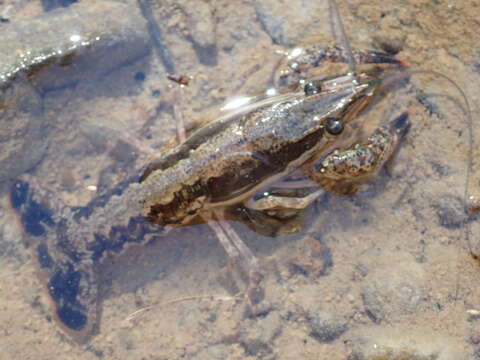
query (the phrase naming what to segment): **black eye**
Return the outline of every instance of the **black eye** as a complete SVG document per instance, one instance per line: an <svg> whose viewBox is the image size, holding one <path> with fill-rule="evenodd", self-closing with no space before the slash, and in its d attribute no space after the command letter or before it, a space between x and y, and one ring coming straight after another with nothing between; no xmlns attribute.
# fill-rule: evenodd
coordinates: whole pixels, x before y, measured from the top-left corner
<svg viewBox="0 0 480 360"><path fill-rule="evenodd" d="M326 131L332 135L338 135L343 132L344 126L344 125L341 119L335 118L327 118L325 125Z"/></svg>
<svg viewBox="0 0 480 360"><path fill-rule="evenodd" d="M321 83L318 81L309 81L311 82L307 82L304 86L304 91L306 96L314 95L320 92L321 90Z"/></svg>

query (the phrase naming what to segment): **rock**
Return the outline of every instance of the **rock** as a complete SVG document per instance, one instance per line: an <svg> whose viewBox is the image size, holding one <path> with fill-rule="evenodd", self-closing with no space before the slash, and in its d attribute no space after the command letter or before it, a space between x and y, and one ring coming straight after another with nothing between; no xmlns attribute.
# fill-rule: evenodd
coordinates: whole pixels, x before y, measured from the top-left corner
<svg viewBox="0 0 480 360"><path fill-rule="evenodd" d="M66 9L60 9L25 22L19 21L2 29L2 41L0 53L0 80L2 89L23 74L41 92L58 89L85 79L96 79L119 66L148 53L148 37L145 21L137 9L117 2L104 1L88 7L76 4Z"/></svg>
<svg viewBox="0 0 480 360"><path fill-rule="evenodd" d="M403 49L405 42L405 36L400 35L395 37L385 37L384 34L380 34L373 37L373 42L376 47L390 54L395 55L399 53Z"/></svg>
<svg viewBox="0 0 480 360"><path fill-rule="evenodd" d="M55 119L43 117L43 97L46 92L72 87L82 81L97 81L116 68L148 54L148 35L144 21L137 9L117 2L102 1L86 7L76 4L67 9L57 10L27 21L19 21L2 28L2 41L0 45L0 125L2 129L0 151L0 182L17 176L35 165L42 157L48 145L50 131L55 125Z"/></svg>
<svg viewBox="0 0 480 360"><path fill-rule="evenodd" d="M428 329L412 329L409 325L407 329L401 328L375 327L358 329L357 334L348 343L351 348L351 354L348 360L434 360L464 360L468 359L465 348L453 338L437 333Z"/></svg>
<svg viewBox="0 0 480 360"><path fill-rule="evenodd" d="M327 343L332 342L341 336L347 329L347 321L343 318L331 313L322 311L308 319L311 332L311 336L320 342Z"/></svg>
<svg viewBox="0 0 480 360"><path fill-rule="evenodd" d="M270 312L265 319L256 319L252 326L247 326L241 331L240 342L245 349L245 352L249 355L260 357L272 352L272 341L281 333L281 317L275 312Z"/></svg>
<svg viewBox="0 0 480 360"><path fill-rule="evenodd" d="M298 248L298 255L294 256L289 263L289 270L292 275L299 273L305 276L311 276L315 278L328 275L333 265L333 260L331 250L319 236L307 236L305 240L302 248Z"/></svg>
<svg viewBox="0 0 480 360"><path fill-rule="evenodd" d="M465 219L466 219L465 206L462 200L457 197L446 195L442 196L432 205L436 211L437 216L439 224L444 227L448 229L454 229L459 228L464 225Z"/></svg>
<svg viewBox="0 0 480 360"><path fill-rule="evenodd" d="M424 299L425 275L421 266L413 260L385 265L376 268L367 275L364 280L362 286L362 297L366 313L370 317L373 322L378 323L385 319L390 319L395 316L413 314L417 309Z"/></svg>

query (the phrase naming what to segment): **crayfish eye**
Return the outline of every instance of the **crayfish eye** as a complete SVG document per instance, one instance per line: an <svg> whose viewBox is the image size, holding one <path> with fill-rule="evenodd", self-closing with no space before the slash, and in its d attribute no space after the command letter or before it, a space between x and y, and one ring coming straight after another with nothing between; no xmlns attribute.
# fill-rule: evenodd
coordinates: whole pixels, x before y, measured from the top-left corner
<svg viewBox="0 0 480 360"><path fill-rule="evenodd" d="M320 92L321 92L321 82L317 81L308 81L304 86L304 92L306 96L309 96L317 94Z"/></svg>
<svg viewBox="0 0 480 360"><path fill-rule="evenodd" d="M344 128L344 125L342 120L340 119L331 117L326 119L325 127L326 131L332 135L337 135L341 134Z"/></svg>

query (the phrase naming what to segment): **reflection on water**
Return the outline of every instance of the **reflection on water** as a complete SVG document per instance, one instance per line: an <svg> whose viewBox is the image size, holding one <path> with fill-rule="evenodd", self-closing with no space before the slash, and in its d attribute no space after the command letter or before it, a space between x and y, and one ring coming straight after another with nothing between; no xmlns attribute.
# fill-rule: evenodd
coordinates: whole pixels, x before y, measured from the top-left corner
<svg viewBox="0 0 480 360"><path fill-rule="evenodd" d="M211 116L208 111L233 95L258 94L268 88L279 57L273 52L283 45L294 45L313 34L328 39L328 12L324 2L295 1L287 5L268 0L245 4L227 2L215 4L188 0L150 4L176 73L194 75L185 91L170 91L163 60L149 46L150 32L135 1L124 5L81 1L65 9L64 14L53 11L39 17L42 9L12 1L1 6L17 6L8 24L0 24L0 30L12 37L7 46L21 55L31 48L70 52L72 56L54 55L45 68L40 65L5 81L2 91L2 177L5 197L2 203L0 258L2 265L0 311L4 334L0 346L11 357L63 358L66 350L76 358L163 358L168 359L291 358L368 359L381 358L395 359L405 352L412 358L471 359L476 348L478 296L475 284L479 274L466 251L463 196L469 141L461 111L448 101L434 98L436 113L431 114L414 98L408 102L396 94L378 105L378 114L388 117L393 108L410 107L412 127L394 160L382 174L366 185L353 197L322 196L298 217L286 223L277 236L261 236L242 223L232 223L235 229L261 261L266 297L255 314L245 317L239 294L242 275L228 270L227 258L211 230L205 224L181 228L165 233L139 220L119 219L122 209L83 224L99 226L114 219L126 224L129 232L116 233L114 246L98 237L88 238L94 229L78 225L89 209L99 208L139 175L148 157L137 146L170 148L176 133L173 105L182 113L188 129ZM441 5L402 4L398 12L389 12L396 3L373 7L367 0L353 3L338 1L353 43L360 46L406 37L399 55L412 63L450 74L472 96L478 83L464 80L479 77L467 65L475 36L437 35L436 28L397 27L423 6L435 7L438 17L425 19L426 25L446 21L446 15L468 21L469 4L452 12ZM92 314L102 320L76 339L88 345L83 347L62 336L65 331L83 329L85 304L78 295L89 291ZM78 254L78 246L91 252L95 261L112 252L93 272L68 267ZM437 79L417 78L414 85L428 93L457 93ZM66 44L71 33L105 39L73 51ZM62 236L75 226L76 242L62 244ZM451 55L442 50L449 43L457 44ZM2 68L19 58L4 56ZM51 247L63 247L61 257L52 253ZM62 264L61 271L49 270L53 262ZM94 276L97 290L87 286ZM13 36L21 28L25 37ZM110 19L99 26L98 18ZM78 20L72 11L84 14Z"/></svg>

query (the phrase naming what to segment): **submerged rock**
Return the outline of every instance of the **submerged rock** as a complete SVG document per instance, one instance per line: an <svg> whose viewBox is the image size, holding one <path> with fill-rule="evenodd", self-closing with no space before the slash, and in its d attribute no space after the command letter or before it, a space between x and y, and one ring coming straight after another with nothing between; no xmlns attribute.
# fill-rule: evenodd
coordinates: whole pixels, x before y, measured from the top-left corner
<svg viewBox="0 0 480 360"><path fill-rule="evenodd" d="M448 229L455 229L459 228L464 225L466 216L465 211L465 206L461 198L445 195L440 197L432 206L435 210L437 215L438 221L441 226Z"/></svg>
<svg viewBox="0 0 480 360"><path fill-rule="evenodd" d="M148 37L144 20L137 9L117 2L103 1L87 7L76 4L66 9L60 9L30 20L8 24L2 28L2 41L0 45L0 126L2 130L0 137L0 181L15 177L32 167L41 159L48 144L48 137L51 129L55 126L54 119L43 117L43 96L50 91L74 87L81 81L101 81L107 74L120 67L148 54Z"/></svg>
<svg viewBox="0 0 480 360"><path fill-rule="evenodd" d="M248 355L261 356L272 353L272 342L281 332L281 321L280 316L276 313L272 311L266 318L257 320L251 325L242 330L240 338L240 342Z"/></svg>
<svg viewBox="0 0 480 360"><path fill-rule="evenodd" d="M343 318L327 312L322 311L312 316L309 320L309 325L311 329L311 336L320 342L328 343L334 341L342 335L347 329L347 321Z"/></svg>
<svg viewBox="0 0 480 360"><path fill-rule="evenodd" d="M384 266L378 267L368 274L363 281L362 288L362 297L366 313L374 323L379 323L383 320L394 318L398 316L414 314L425 299L425 273L421 266L416 263L412 260Z"/></svg>

